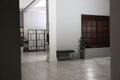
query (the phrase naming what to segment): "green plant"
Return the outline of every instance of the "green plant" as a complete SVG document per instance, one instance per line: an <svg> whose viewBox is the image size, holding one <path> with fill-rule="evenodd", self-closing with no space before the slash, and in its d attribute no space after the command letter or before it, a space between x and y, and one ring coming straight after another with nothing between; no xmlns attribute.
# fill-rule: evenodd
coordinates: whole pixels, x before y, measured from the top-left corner
<svg viewBox="0 0 120 80"><path fill-rule="evenodd" d="M82 36L79 41L79 47L80 55L80 59L84 59L85 57L85 37Z"/></svg>
<svg viewBox="0 0 120 80"><path fill-rule="evenodd" d="M23 48L24 46L24 51L28 51L28 41L25 37L24 39L24 43Z"/></svg>
<svg viewBox="0 0 120 80"><path fill-rule="evenodd" d="M80 52L85 52L85 37L82 36L80 39L79 44L79 48Z"/></svg>

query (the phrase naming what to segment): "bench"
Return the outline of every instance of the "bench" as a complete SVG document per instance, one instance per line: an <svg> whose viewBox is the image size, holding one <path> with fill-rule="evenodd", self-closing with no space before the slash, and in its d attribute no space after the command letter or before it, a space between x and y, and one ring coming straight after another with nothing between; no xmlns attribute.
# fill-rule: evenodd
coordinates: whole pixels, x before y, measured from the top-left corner
<svg viewBox="0 0 120 80"><path fill-rule="evenodd" d="M73 60L74 59L73 56L74 50L57 50L57 59L58 61L65 60Z"/></svg>

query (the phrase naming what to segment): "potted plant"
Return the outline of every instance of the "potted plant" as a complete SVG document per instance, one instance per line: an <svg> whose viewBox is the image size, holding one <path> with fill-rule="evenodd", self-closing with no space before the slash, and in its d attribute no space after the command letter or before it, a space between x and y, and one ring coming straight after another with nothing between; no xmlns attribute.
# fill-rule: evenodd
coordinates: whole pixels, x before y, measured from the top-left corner
<svg viewBox="0 0 120 80"><path fill-rule="evenodd" d="M24 45L23 46L24 50L23 48L24 52L28 51L28 41L25 37L24 39Z"/></svg>
<svg viewBox="0 0 120 80"><path fill-rule="evenodd" d="M79 41L79 47L80 55L80 59L84 59L85 57L85 37L82 36Z"/></svg>

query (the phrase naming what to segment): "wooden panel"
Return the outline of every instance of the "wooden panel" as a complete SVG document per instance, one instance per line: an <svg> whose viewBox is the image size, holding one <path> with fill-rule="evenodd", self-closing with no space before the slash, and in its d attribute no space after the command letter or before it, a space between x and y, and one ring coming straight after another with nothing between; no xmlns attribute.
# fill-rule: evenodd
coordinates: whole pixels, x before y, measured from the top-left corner
<svg viewBox="0 0 120 80"><path fill-rule="evenodd" d="M109 37L110 39L109 26L109 16L103 16L89 15L82 15L82 36L86 37L86 46L87 48L98 47L109 47L110 45L110 41Z"/></svg>

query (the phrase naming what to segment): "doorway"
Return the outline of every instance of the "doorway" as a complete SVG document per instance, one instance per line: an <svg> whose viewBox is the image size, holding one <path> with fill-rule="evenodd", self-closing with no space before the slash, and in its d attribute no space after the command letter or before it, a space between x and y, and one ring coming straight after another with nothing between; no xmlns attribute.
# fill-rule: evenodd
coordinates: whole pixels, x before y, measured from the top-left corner
<svg viewBox="0 0 120 80"><path fill-rule="evenodd" d="M22 49L21 50L22 54L21 52L21 57L22 63L33 62L37 62L41 61L43 62L47 61L48 49L48 41L49 43L47 36L49 32L48 27L46 24L47 24L47 13L46 4L46 0L35 0L26 2L27 4L26 6L23 4L24 3L25 3L24 1L20 0L23 2L23 3L22 3L20 3L20 6L23 8L20 8L20 23L21 41L22 41L21 44Z"/></svg>

